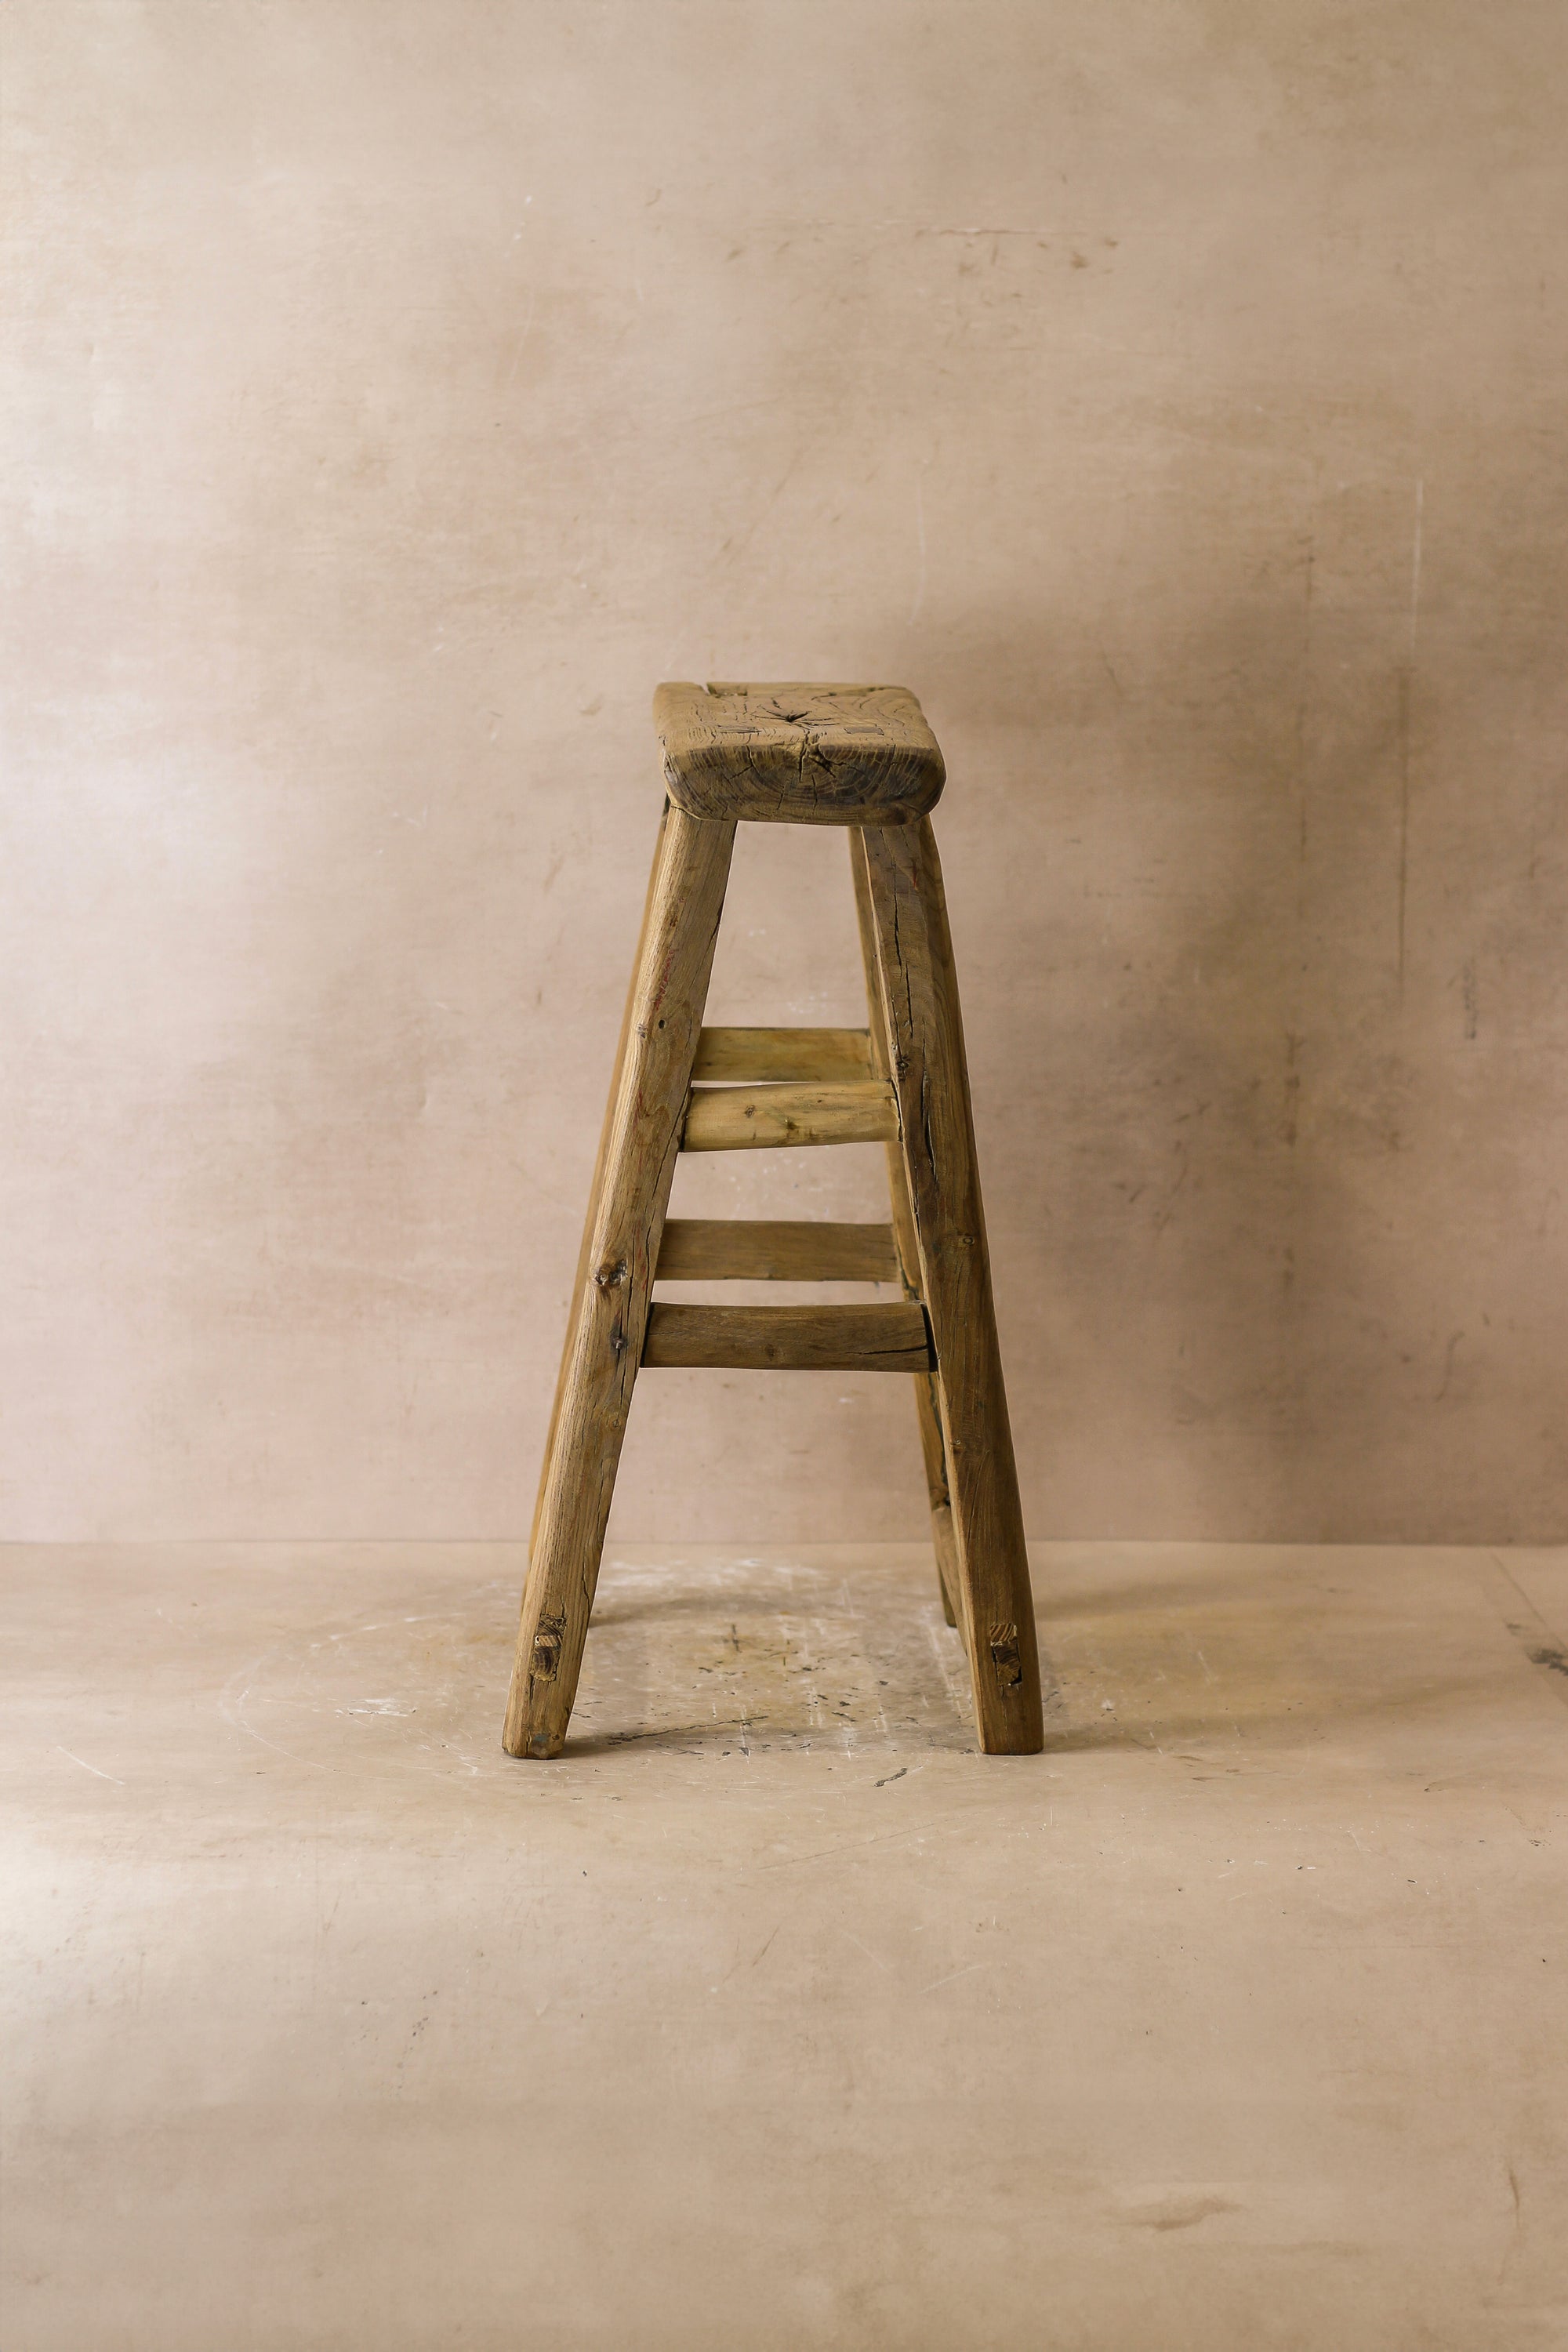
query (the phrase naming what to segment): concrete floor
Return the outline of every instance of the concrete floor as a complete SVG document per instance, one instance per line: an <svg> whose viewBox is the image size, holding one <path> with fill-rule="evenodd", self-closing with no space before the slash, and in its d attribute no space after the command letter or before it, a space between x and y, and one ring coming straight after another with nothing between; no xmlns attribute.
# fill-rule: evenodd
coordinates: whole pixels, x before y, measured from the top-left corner
<svg viewBox="0 0 1568 2352"><path fill-rule="evenodd" d="M510 1763L497 1745L521 1556L504 1546L13 1547L6 1557L5 2331L7 2352L284 2352L284 2347L1063 2347L1063 2352L1560 2352L1568 2339L1568 1895L1563 1859L1568 1554L1067 1545L1036 1551L1043 1646L1059 1679L1043 1758L987 1761L974 1754L960 1658L915 1549L622 1554L607 1563L571 1750L555 1765Z"/></svg>

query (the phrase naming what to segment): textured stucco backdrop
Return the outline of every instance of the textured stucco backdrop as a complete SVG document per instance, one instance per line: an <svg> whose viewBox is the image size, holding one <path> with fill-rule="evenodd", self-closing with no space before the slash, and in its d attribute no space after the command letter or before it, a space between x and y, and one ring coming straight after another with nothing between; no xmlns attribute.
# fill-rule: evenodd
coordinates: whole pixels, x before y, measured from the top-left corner
<svg viewBox="0 0 1568 2352"><path fill-rule="evenodd" d="M1032 5L612 0L11 0L2 22L7 206L3 1234L0 1531L11 1537L505 1536L526 1528L579 1220L660 798L647 706L661 677L879 677L918 691L949 754L942 839L965 999L1005 1359L1033 1534L1551 1540L1568 1532L1563 760L1568 558L1568 12L1528 0ZM626 1538L902 1538L924 1521L906 1384L665 1374L640 1391L616 1508ZM711 1006L717 1018L856 1019L858 990L842 840L763 827L743 836ZM779 1154L682 1171L677 1203L873 1213L878 1154Z"/></svg>

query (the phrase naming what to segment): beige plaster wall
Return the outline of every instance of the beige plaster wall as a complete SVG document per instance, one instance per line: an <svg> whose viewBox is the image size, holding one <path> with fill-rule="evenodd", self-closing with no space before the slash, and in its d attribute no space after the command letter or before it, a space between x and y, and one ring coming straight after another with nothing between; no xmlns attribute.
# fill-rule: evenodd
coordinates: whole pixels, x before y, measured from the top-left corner
<svg viewBox="0 0 1568 2352"><path fill-rule="evenodd" d="M3 1202L0 1526L7 1536L503 1536L525 1528L582 1202L658 803L647 702L663 676L884 677L921 693L950 759L940 824L966 999L1006 1359L1033 1534L1470 1539L1565 1534L1564 1042L1565 14L1557 5L1160 5L615 0L13 0L3 19L8 223ZM667 1375L638 1396L616 1524L646 1538L868 1538L921 1531L920 1473L904 1383ZM765 828L744 837L712 1003L720 1018L855 1019L858 994L841 841ZM873 1213L876 1155L810 1153L682 1171L685 1203Z"/></svg>

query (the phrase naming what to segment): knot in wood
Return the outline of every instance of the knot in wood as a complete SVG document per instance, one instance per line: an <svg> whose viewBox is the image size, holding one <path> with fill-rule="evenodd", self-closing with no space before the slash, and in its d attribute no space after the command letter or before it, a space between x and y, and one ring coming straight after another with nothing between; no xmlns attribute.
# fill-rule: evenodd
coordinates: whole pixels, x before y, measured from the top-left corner
<svg viewBox="0 0 1568 2352"><path fill-rule="evenodd" d="M628 1277L628 1265L623 1260L607 1260L595 1270L593 1278L595 1285L602 1291L612 1289L625 1284Z"/></svg>

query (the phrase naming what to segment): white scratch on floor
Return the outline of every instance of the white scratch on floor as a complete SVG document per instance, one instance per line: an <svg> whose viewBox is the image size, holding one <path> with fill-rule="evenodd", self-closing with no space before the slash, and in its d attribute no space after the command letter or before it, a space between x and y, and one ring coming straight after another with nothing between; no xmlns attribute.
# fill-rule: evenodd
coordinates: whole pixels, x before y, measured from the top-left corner
<svg viewBox="0 0 1568 2352"><path fill-rule="evenodd" d="M125 1782L92 1765L60 1745L57 1743L58 1750L89 1772L116 1785L124 1786Z"/></svg>

